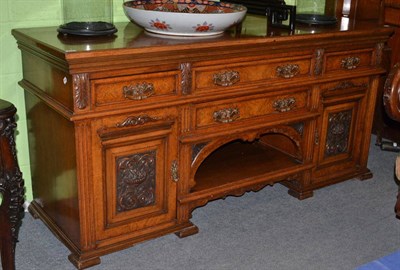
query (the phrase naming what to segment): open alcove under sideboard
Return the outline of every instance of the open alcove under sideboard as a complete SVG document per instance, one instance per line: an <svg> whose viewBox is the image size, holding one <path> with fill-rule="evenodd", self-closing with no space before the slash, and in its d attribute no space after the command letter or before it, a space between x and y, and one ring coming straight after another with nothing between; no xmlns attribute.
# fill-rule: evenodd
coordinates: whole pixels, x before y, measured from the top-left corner
<svg viewBox="0 0 400 270"><path fill-rule="evenodd" d="M170 233L183 237L199 232L190 220L192 211L210 201L230 195L239 195L277 183L287 186L289 194L301 199L309 198L316 189L353 178L366 179L373 176L367 167L371 130L379 78L385 71L381 64L383 48L393 30L372 21L357 21L345 18L335 26L323 27L298 26L292 34L284 30L266 31L264 17L248 15L241 28L235 28L219 36L203 38L182 38L150 35L131 23L116 24L119 31L115 36L90 38L57 36L56 27L17 29L12 32L22 53L23 78L20 82L25 94L34 199L29 210L35 216L41 219L71 251L70 260L79 270L98 264L102 255L129 247L136 243Z"/></svg>

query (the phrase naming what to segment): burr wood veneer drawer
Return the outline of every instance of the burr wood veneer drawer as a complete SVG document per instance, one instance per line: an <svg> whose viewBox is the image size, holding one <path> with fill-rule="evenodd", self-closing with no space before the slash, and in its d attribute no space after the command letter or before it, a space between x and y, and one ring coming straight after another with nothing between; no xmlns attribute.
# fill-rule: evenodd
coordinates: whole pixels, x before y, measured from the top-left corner
<svg viewBox="0 0 400 270"><path fill-rule="evenodd" d="M136 75L94 80L91 82L92 98L94 105L98 107L108 105L115 105L123 103L135 104L139 104L152 102L156 102L176 96L178 93L178 86L179 88L178 79L179 73L176 71L171 71L169 72L156 73L141 75Z"/></svg>
<svg viewBox="0 0 400 270"><path fill-rule="evenodd" d="M348 71L370 66L372 65L372 59L373 49L365 49L363 50L359 50L343 52L331 53L326 54L325 68L325 72Z"/></svg>
<svg viewBox="0 0 400 270"><path fill-rule="evenodd" d="M266 83L276 80L289 80L293 78L308 76L310 75L312 56L308 54L307 56L297 57L285 60L275 61L267 60L220 65L201 67L194 68L193 78L194 86L193 84L194 92L211 91L220 91L227 88L237 86L242 86L247 83Z"/></svg>
<svg viewBox="0 0 400 270"><path fill-rule="evenodd" d="M261 95L257 97L252 97L240 98L211 103L199 104L194 107L193 114L196 128L201 128L215 125L219 125L259 117L275 114L293 112L303 112L308 111L310 90L302 89L301 90L274 96L268 95Z"/></svg>

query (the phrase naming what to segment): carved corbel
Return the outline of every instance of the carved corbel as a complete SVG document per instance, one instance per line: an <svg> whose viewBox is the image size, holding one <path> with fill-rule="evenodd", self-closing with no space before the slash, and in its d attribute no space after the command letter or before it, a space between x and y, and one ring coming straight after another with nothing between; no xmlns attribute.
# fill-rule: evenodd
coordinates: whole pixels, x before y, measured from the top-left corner
<svg viewBox="0 0 400 270"><path fill-rule="evenodd" d="M378 43L375 48L375 64L376 66L380 66L382 63L383 55L383 51L385 46L384 43Z"/></svg>
<svg viewBox="0 0 400 270"><path fill-rule="evenodd" d="M191 63L182 63L180 64L181 76L181 85L182 93L183 95L187 95L191 93L192 89L192 70Z"/></svg>
<svg viewBox="0 0 400 270"><path fill-rule="evenodd" d="M73 79L74 101L77 108L81 110L85 109L88 105L89 97L89 91L90 87L89 80L89 74L85 73L81 73L83 74L76 74L72 76L74 78Z"/></svg>
<svg viewBox="0 0 400 270"><path fill-rule="evenodd" d="M316 75L317 76L322 74L323 64L325 50L323 49L317 49L314 54L315 60L314 71L314 75Z"/></svg>

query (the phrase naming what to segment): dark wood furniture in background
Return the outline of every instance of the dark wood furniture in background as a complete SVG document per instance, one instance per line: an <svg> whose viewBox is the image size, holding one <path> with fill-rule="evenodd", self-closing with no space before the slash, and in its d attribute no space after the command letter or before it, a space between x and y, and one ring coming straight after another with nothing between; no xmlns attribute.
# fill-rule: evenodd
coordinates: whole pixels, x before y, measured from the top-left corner
<svg viewBox="0 0 400 270"><path fill-rule="evenodd" d="M24 191L24 184L17 160L14 134L16 126L15 119L16 108L9 102L0 99L0 193L2 196L2 201L0 207L0 244L2 269L7 270L15 270L15 249L18 238L18 234L23 215Z"/></svg>
<svg viewBox="0 0 400 270"><path fill-rule="evenodd" d="M337 26L297 29L295 34L266 36L265 17L249 15L240 30L233 29L220 36L203 39L178 39L174 37L149 35L133 24L117 24L119 36L92 39L56 36L56 27L12 30L22 54L23 78L20 84L25 90L34 199L28 210L43 221L71 251L70 260L79 270L100 263L100 256L131 246L136 243L173 232L182 237L197 233L198 229L190 220L192 211L210 201L230 195L240 195L251 190L255 191L278 182L288 187L289 194L301 199L312 196L315 189L353 178L366 179L372 176L367 166L373 111L367 108L374 107L380 78L385 71L381 64L384 45L392 31L373 22L340 21Z"/></svg>
<svg viewBox="0 0 400 270"><path fill-rule="evenodd" d="M350 16L365 20L379 18L382 23L394 27L395 31L388 43L389 47L385 50L386 52L384 58L384 64L389 70L396 63L400 61L400 0L344 0L349 2L345 6L351 7L352 12L349 10L348 12ZM375 112L373 131L377 136L377 144L381 145L383 141L387 140L400 143L400 123L391 119L385 112L382 104L383 88L385 77L383 77L380 89L378 93L378 97Z"/></svg>
<svg viewBox="0 0 400 270"><path fill-rule="evenodd" d="M389 74L387 79L385 83L383 100L384 106L388 116L395 121L400 122L400 62L398 62L393 68ZM397 201L395 205L395 210L396 216L400 217L400 184L399 187L399 191L397 197ZM399 182L400 180L400 155L396 160L396 166L395 173Z"/></svg>
<svg viewBox="0 0 400 270"><path fill-rule="evenodd" d="M395 26L395 30L394 34L389 41L389 45L392 51L391 58L391 66L393 67L396 63L400 62L400 0L385 0L384 3L384 10L383 17L384 23L393 26Z"/></svg>
<svg viewBox="0 0 400 270"><path fill-rule="evenodd" d="M384 22L389 25L395 26L395 32L389 41L389 45L391 49L391 55L389 63L389 67L393 67L394 63L400 62L400 0L384 0L385 5L384 9L383 18ZM377 124L377 128L376 133L378 136L378 141L380 138L387 139L400 144L400 123L389 118L382 108L381 104L382 104L381 100L378 100L377 113L377 117L375 117L375 121Z"/></svg>

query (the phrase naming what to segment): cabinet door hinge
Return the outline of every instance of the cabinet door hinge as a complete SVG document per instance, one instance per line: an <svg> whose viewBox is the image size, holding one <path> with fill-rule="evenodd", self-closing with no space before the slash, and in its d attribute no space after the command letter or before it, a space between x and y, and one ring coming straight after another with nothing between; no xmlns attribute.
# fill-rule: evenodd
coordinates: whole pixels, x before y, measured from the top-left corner
<svg viewBox="0 0 400 270"><path fill-rule="evenodd" d="M172 179L174 182L178 182L179 180L179 169L177 160L175 160L172 162L171 169L171 173Z"/></svg>
<svg viewBox="0 0 400 270"><path fill-rule="evenodd" d="M315 132L315 136L314 141L315 145L319 145L319 133L317 129Z"/></svg>

